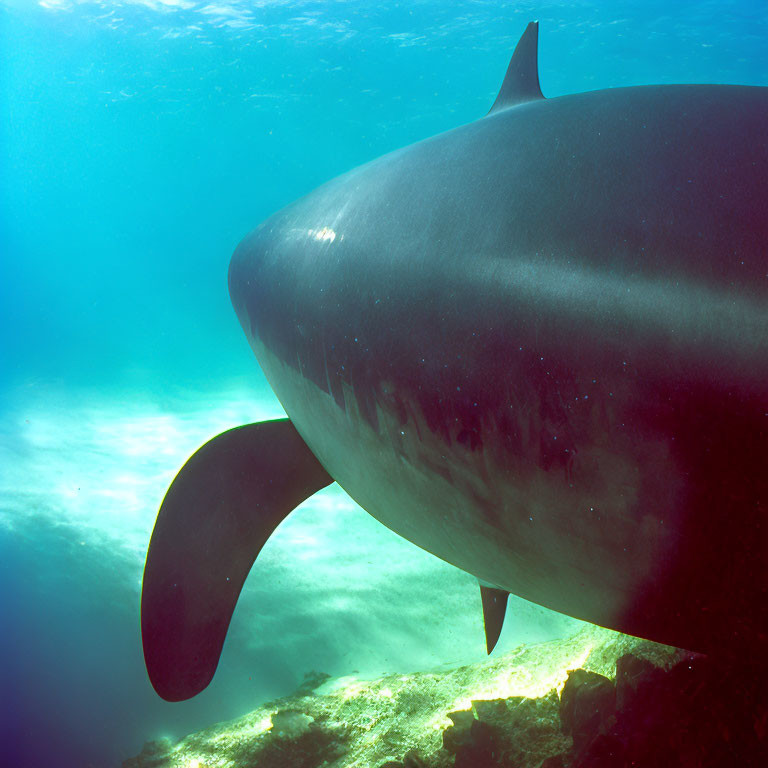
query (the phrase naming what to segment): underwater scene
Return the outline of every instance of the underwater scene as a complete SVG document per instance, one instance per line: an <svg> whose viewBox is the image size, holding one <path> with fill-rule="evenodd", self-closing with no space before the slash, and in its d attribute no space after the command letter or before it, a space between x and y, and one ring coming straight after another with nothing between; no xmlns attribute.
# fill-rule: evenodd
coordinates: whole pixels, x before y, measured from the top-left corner
<svg viewBox="0 0 768 768"><path fill-rule="evenodd" d="M555 0L409 0L0 0L0 765L12 768L232 768L480 768L767 765L768 744L766 553L768 352L768 6L764 0ZM241 465L213 443L211 463L180 476L164 507L141 592L150 539L165 494L189 457L208 440L236 426L286 418L271 439L249 444L258 460ZM618 91L612 89L675 84L752 86L734 91ZM573 488L585 487L575 517L555 510ZM518 231L525 263L501 263ZM241 514L228 530L211 512ZM251 510L273 516L249 528ZM635 521L638 508L666 509ZM323 183L375 161L310 195Z"/></svg>

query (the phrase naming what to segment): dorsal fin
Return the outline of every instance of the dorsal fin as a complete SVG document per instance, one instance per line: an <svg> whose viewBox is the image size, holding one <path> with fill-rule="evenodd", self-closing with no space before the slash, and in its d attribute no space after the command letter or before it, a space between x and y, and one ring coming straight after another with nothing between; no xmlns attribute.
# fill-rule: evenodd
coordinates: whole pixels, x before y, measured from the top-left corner
<svg viewBox="0 0 768 768"><path fill-rule="evenodd" d="M540 88L538 73L537 48L538 44L538 21L529 23L519 41L513 54L500 90L496 99L488 114L526 102L544 98Z"/></svg>

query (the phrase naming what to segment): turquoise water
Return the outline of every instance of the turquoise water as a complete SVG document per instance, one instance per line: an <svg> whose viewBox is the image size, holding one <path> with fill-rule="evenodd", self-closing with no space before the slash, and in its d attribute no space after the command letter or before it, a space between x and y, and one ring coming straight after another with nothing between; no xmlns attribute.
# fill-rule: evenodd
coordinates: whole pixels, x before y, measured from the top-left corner
<svg viewBox="0 0 768 768"><path fill-rule="evenodd" d="M318 2L211 2L141 0L119 3L0 0L0 660L0 763L17 766L117 765L149 738L183 733L242 713L263 699L290 691L311 668L334 674L374 674L470 661L484 654L478 594L473 581L381 528L335 488L310 501L281 527L257 563L234 620L217 677L209 689L192 702L170 705L157 699L144 674L138 629L138 601L143 558L159 501L178 467L202 441L229 426L281 414L248 349L228 300L226 278L229 255L242 236L271 212L340 172L400 146L480 117L490 107L517 39L528 20L539 19L541 89L548 96L598 88L658 82L768 83L768 7L764 0L725 2ZM573 624L521 602L511 609L501 648L566 632Z"/></svg>

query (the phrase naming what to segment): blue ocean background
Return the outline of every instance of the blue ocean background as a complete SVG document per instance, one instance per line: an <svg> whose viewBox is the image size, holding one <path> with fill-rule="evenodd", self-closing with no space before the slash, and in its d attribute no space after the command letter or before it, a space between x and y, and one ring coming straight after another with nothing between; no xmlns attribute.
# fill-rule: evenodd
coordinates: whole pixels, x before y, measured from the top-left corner
<svg viewBox="0 0 768 768"><path fill-rule="evenodd" d="M128 0L120 2L0 0L0 764L6 766L116 766L150 738L173 737L243 713L267 698L289 693L309 671L362 676L467 663L485 656L478 590L472 579L384 530L334 486L307 502L280 527L256 563L235 616L217 677L194 701L168 705L155 695L144 672L137 615L143 560L158 505L179 466L202 442L227 427L282 414L252 356L229 303L226 279L229 256L240 239L269 214L322 182L380 154L481 117L493 102L515 43L529 20L540 19L540 82L545 95L650 83L768 83L768 3L762 0L496 2L480 0L414 0L407 2L276 0ZM518 600L510 609L501 649L574 631L575 622Z"/></svg>

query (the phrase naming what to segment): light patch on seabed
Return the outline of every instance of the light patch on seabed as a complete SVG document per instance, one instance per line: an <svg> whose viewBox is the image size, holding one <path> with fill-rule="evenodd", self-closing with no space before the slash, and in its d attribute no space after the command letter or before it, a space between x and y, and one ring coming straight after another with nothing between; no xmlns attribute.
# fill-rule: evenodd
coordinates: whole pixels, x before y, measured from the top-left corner
<svg viewBox="0 0 768 768"><path fill-rule="evenodd" d="M400 538L369 516L334 484L305 502L279 526L262 551L246 585L232 624L230 645L258 657L275 655L276 645L289 666L301 658L305 670L315 666L331 674L355 673L366 677L392 672L462 664L485 657L479 593L474 579ZM144 557L158 506L178 469L201 444L220 432L240 424L284 416L270 392L255 395L236 388L217 394L188 394L164 401L134 394L109 398L91 393L30 388L11 393L0 428L0 528L21 547L34 547L36 526L59 530L62 541L75 542L110 568L122 560L118 576L138 598ZM508 624L498 645L501 649L575 632L576 622L513 597Z"/></svg>

